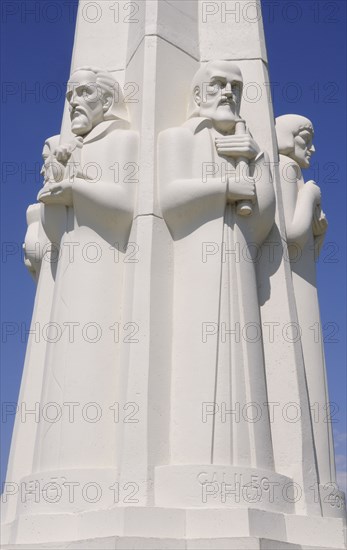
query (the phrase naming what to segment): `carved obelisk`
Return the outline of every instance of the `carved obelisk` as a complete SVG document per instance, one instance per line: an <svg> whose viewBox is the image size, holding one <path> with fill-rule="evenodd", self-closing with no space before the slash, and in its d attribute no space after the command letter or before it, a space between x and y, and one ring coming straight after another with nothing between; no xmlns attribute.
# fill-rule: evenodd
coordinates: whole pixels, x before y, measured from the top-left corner
<svg viewBox="0 0 347 550"><path fill-rule="evenodd" d="M290 265L275 126L271 99L260 2L206 2L199 0L92 2L80 0L70 75L60 136L46 140L44 182L37 205L28 212L28 243L36 239L48 247L40 269L27 257L28 268L39 275L33 321L64 329L59 339L52 333L47 343L29 341L20 399L30 404L39 401L47 414L37 425L16 423L5 490L4 548L264 548L337 548L344 548L344 500L335 485L327 489L326 484L333 481L333 460L322 474L322 439L317 440L310 409L310 397L316 388L305 363L308 352L300 339L272 338L272 327L297 325L301 315L296 302L298 292ZM273 415L272 403L282 412L289 402L301 405L297 422L287 422L284 414ZM49 410L63 413L53 422ZM99 17L89 16L92 3ZM326 375L321 361L321 380Z"/></svg>

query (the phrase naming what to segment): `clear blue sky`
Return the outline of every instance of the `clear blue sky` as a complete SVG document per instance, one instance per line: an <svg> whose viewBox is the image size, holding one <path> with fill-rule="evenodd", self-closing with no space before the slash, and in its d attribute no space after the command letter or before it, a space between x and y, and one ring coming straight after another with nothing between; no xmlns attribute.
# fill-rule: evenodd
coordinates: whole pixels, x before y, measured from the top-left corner
<svg viewBox="0 0 347 550"><path fill-rule="evenodd" d="M346 306L345 285L346 251L346 58L346 4L344 0L263 1L263 14L267 43L275 115L294 113L305 115L314 122L316 152L312 170L306 172L306 179L316 179L322 188L323 206L329 221L329 230L318 266L318 277L322 322L326 339L325 345L331 401L337 404L339 409L336 415L336 450L341 481L346 467L346 368L345 363ZM29 328L35 292L35 286L23 264L20 250L26 229L25 213L28 205L34 202L41 183L38 169L41 165L41 152L44 139L59 132L64 101L65 85L68 78L73 41L76 0L68 2L32 1L21 2L2 0L2 100L1 195L2 287L2 331L9 321ZM17 400L26 346L19 333L2 339L1 398L3 402L13 402ZM11 419L2 423L1 481L4 479L13 424ZM35 14L30 13L36 4Z"/></svg>

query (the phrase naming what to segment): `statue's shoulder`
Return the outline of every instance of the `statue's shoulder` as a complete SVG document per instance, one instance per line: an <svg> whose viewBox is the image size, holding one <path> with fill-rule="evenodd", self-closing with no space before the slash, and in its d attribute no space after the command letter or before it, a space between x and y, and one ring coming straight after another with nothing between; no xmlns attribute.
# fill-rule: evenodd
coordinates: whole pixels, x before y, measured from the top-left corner
<svg viewBox="0 0 347 550"><path fill-rule="evenodd" d="M196 134L205 129L211 129L212 127L212 123L211 119L204 117L193 117L189 119L183 124L183 127L189 130L192 134Z"/></svg>
<svg viewBox="0 0 347 550"><path fill-rule="evenodd" d="M300 167L297 162L293 159L283 154L279 154L279 161L280 173L282 182L296 183L297 181L302 179L302 172Z"/></svg>
<svg viewBox="0 0 347 550"><path fill-rule="evenodd" d="M194 117L184 122L182 126L169 128L161 132L159 136L159 147L168 146L173 146L188 147L194 143L194 136L205 128L211 128L212 124L209 118Z"/></svg>
<svg viewBox="0 0 347 550"><path fill-rule="evenodd" d="M125 143L130 142L139 141L139 133L135 130L131 129L127 123L125 124L118 125L115 122L109 131L108 136L111 141L115 141L119 142L120 140Z"/></svg>
<svg viewBox="0 0 347 550"><path fill-rule="evenodd" d="M287 156L288 155L279 154L279 162L280 166L286 166L286 169L292 169L296 171L298 170L299 166L297 162L293 159Z"/></svg>
<svg viewBox="0 0 347 550"><path fill-rule="evenodd" d="M136 131L130 128L128 123L123 123L119 124L120 121L114 121L112 126L110 127L110 131L108 135L107 143L104 144L107 148L111 147L114 151L135 152L138 146L139 140L139 133Z"/></svg>
<svg viewBox="0 0 347 550"><path fill-rule="evenodd" d="M280 162L284 162L296 164L296 161L291 158L288 156L282 153L279 153L279 158Z"/></svg>
<svg viewBox="0 0 347 550"><path fill-rule="evenodd" d="M130 129L129 123L125 121L117 119L118 120L107 120L100 123L92 129L90 133L86 136L84 140L84 144L94 143L103 140L104 143L106 139L107 140L111 140L117 139L120 134L123 139L130 139L138 133Z"/></svg>
<svg viewBox="0 0 347 550"><path fill-rule="evenodd" d="M179 148L184 147L189 147L193 140L193 133L188 129L182 126L178 127L172 127L164 130L159 134L158 139L158 148L163 149L170 148L170 150Z"/></svg>

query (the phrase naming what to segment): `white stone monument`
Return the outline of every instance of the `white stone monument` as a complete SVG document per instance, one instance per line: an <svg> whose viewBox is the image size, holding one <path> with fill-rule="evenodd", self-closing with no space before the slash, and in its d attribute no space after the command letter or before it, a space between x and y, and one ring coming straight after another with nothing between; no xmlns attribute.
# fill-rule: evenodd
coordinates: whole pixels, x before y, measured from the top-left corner
<svg viewBox="0 0 347 550"><path fill-rule="evenodd" d="M266 51L259 0L233 3L240 14L235 23L225 24L220 13L227 3L196 0L92 2L99 17L92 22L86 14L92 3L80 0L71 70L61 134L48 139L44 146L43 186L36 204L29 207L24 262L38 283L32 322L48 328L48 337L38 342L29 340L19 400L32 408L40 402L40 422L15 424L4 495L3 548L157 549L344 549L345 501L336 484L331 424L313 422L310 403L329 404L323 348L310 337L309 327L319 321L314 254L318 254L327 227L318 184L304 181L301 169L308 168L313 151L313 124L301 115L285 115L274 121L268 79ZM302 327L302 338L287 339L282 331L273 338L274 327ZM287 422L288 404L295 404L300 412L297 422ZM241 100L250 87L257 92L257 102Z"/></svg>

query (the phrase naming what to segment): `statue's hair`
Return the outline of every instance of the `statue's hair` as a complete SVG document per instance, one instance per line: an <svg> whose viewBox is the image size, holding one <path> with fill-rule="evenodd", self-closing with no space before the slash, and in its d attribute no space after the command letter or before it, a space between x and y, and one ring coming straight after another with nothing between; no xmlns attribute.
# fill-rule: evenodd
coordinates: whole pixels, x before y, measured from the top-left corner
<svg viewBox="0 0 347 550"><path fill-rule="evenodd" d="M94 73L96 76L96 82L100 87L104 94L112 97L112 102L110 107L104 115L104 120L110 120L119 119L127 121L129 120L127 108L124 102L124 96L121 87L118 82L114 77L111 72L105 69L93 66L82 66L73 70L69 80L73 83L73 75L80 71L86 71Z"/></svg>
<svg viewBox="0 0 347 550"><path fill-rule="evenodd" d="M295 146L294 139L301 131L306 130L311 131L313 136L314 131L312 122L304 116L291 114L283 115L276 118L276 131L279 154L287 155L294 151Z"/></svg>
<svg viewBox="0 0 347 550"><path fill-rule="evenodd" d="M223 60L213 60L204 64L198 69L193 78L191 86L191 91L189 104L188 109L188 118L200 116L200 108L197 104L195 98L195 94L197 89L199 89L201 94L202 92L203 84L207 82L206 73L209 68L217 63L224 63L232 66L235 72L239 73L241 85L241 93L242 91L243 83L243 79L241 71L238 65L236 65L233 61Z"/></svg>

